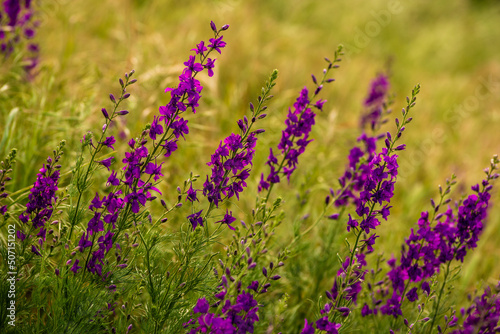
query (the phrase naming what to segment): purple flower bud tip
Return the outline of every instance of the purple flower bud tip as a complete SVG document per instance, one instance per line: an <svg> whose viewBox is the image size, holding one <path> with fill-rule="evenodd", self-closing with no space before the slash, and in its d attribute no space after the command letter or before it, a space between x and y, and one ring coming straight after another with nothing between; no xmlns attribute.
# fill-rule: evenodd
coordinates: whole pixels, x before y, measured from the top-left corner
<svg viewBox="0 0 500 334"><path fill-rule="evenodd" d="M210 24L212 30L215 32L217 32L217 29L215 24L212 20Z"/></svg>
<svg viewBox="0 0 500 334"><path fill-rule="evenodd" d="M223 31L227 30L229 27L229 25L228 24L224 25L221 29Z"/></svg>
<svg viewBox="0 0 500 334"><path fill-rule="evenodd" d="M120 110L122 111L118 111L117 114L120 115L126 115L130 112L126 110Z"/></svg>
<svg viewBox="0 0 500 334"><path fill-rule="evenodd" d="M335 214L333 214L327 217L332 220L337 220L339 218L339 214L337 213Z"/></svg>
<svg viewBox="0 0 500 334"><path fill-rule="evenodd" d="M109 96L111 101L115 103L116 101L116 100L113 94L110 94Z"/></svg>

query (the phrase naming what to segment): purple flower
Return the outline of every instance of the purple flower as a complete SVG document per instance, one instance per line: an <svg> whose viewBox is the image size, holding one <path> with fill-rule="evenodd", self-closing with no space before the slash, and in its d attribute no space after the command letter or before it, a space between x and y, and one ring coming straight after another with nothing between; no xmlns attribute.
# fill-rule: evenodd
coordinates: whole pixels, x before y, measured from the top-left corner
<svg viewBox="0 0 500 334"><path fill-rule="evenodd" d="M200 201L197 198L196 192L201 190L194 190L191 182L190 187L187 192L186 200L188 200L192 202L196 201Z"/></svg>
<svg viewBox="0 0 500 334"><path fill-rule="evenodd" d="M393 291L393 298L389 299L381 309L382 313L397 316L401 315L400 302L396 303L395 298L402 300L401 293L412 283L422 281L421 288L426 294L430 295L430 287L428 281L433 275L439 272L441 265L449 263L454 259L463 261L468 249L472 249L476 247L479 236L482 231L492 187L489 183L494 178L493 171L496 167L495 161L487 173L487 177L482 183L484 189L480 190L479 185L473 186L472 189L476 194L469 195L458 207L456 212L449 207L445 213L437 215L432 221L428 212L422 212L417 224L418 228L412 229L410 235L406 240L401 252L399 265L396 265L396 261L391 261L391 269L388 274ZM405 296L411 302L418 300L417 287L412 287Z"/></svg>
<svg viewBox="0 0 500 334"><path fill-rule="evenodd" d="M157 181L163 174L161 173L161 169L163 164L162 162L159 166L155 163L150 162L146 167L144 172L147 174L152 175L154 176L154 180Z"/></svg>
<svg viewBox="0 0 500 334"><path fill-rule="evenodd" d="M487 287L482 296L475 298L472 304L463 314L468 316L463 321L459 329L454 330L451 334L487 333L497 333L499 329L498 325L500 317L500 295L498 289L494 292L491 291L490 287ZM451 321L447 324L451 327L456 324L458 319L454 316Z"/></svg>
<svg viewBox="0 0 500 334"><path fill-rule="evenodd" d="M133 192L125 196L125 202L129 203L131 206L132 212L137 213L138 213L140 209L140 205L145 206L147 198L145 194L143 193Z"/></svg>
<svg viewBox="0 0 500 334"><path fill-rule="evenodd" d="M181 117L179 119L175 121L171 124L171 128L177 140L181 135L185 140L184 134L188 134L189 133L189 129L187 125L187 123L189 122Z"/></svg>
<svg viewBox="0 0 500 334"><path fill-rule="evenodd" d="M247 167L252 164L252 160L255 153L255 144L257 139L255 132L251 132L245 139L238 135L233 133L224 140L224 145L221 141L219 146L211 157L211 161L206 164L212 167L212 175L206 179L203 190L203 194L207 197L209 201L217 206L222 199L222 194L229 198L236 196L239 200L239 195L247 185L245 181L249 175Z"/></svg>
<svg viewBox="0 0 500 334"><path fill-rule="evenodd" d="M208 46L209 48L213 48L214 49L220 54L221 54L221 50L220 49L225 47L226 46L226 42L222 41L223 37L222 34L220 37L216 38L211 38L209 39L210 43Z"/></svg>
<svg viewBox="0 0 500 334"><path fill-rule="evenodd" d="M109 185L118 186L120 184L120 180L117 177L117 173L116 171L112 171L112 174L109 176L106 184L109 186Z"/></svg>
<svg viewBox="0 0 500 334"><path fill-rule="evenodd" d="M163 134L164 131L162 125L160 124L158 124L159 117L155 116L154 115L154 119L149 131L149 135L152 140L156 140L156 136L159 135Z"/></svg>
<svg viewBox="0 0 500 334"><path fill-rule="evenodd" d="M88 233L83 232L82 237L81 237L78 246L79 244L79 251L83 253L85 249L92 246L92 242L88 239Z"/></svg>
<svg viewBox="0 0 500 334"><path fill-rule="evenodd" d="M214 63L216 59L207 58L207 61L205 65L203 66L207 69L209 77L212 77L214 75L213 68L215 67Z"/></svg>
<svg viewBox="0 0 500 334"><path fill-rule="evenodd" d="M98 163L102 165L108 169L108 171L110 170L109 167L110 167L112 162L114 158L112 157L99 161L95 161Z"/></svg>
<svg viewBox="0 0 500 334"><path fill-rule="evenodd" d="M389 88L389 83L387 77L381 74L373 81L371 85L369 94L365 100L364 105L368 110L361 118L361 128L365 128L366 124L370 124L372 130L376 129L382 122L382 118L383 104L386 98Z"/></svg>
<svg viewBox="0 0 500 334"><path fill-rule="evenodd" d="M185 71L189 71L190 75L193 72L199 72L203 70L203 66L199 63L195 63L195 56L189 56L189 60L186 62L184 62L185 67L186 65Z"/></svg>
<svg viewBox="0 0 500 334"><path fill-rule="evenodd" d="M215 222L218 223L227 224L227 225L231 230L235 230L235 228L230 225L235 221L236 221L236 218L233 217L231 212L226 211L226 214L225 214L223 219L219 221Z"/></svg>
<svg viewBox="0 0 500 334"><path fill-rule="evenodd" d="M328 320L328 317L323 317L316 321L316 325L317 329L322 330L329 334L338 334L338 330L341 326L341 324L333 323Z"/></svg>
<svg viewBox="0 0 500 334"><path fill-rule="evenodd" d="M192 214L187 217L191 224L192 224L193 230L199 225L201 226L205 226L203 224L203 219L201 216L201 214L202 210L201 210L197 212L193 214Z"/></svg>
<svg viewBox="0 0 500 334"><path fill-rule="evenodd" d="M37 235L40 237L39 241L40 247L45 239L45 223L51 218L53 211L53 206L57 199L56 192L58 189L58 183L60 175L59 171L60 165L56 165L59 158L57 155L55 159L47 158L47 164L44 164L37 175L37 179L30 190L29 199L26 205L26 209L19 217L20 221L27 224L31 219L33 228L36 229L41 228ZM32 248L32 251L37 255L38 250ZM62 146L60 146L57 153L62 152Z"/></svg>
<svg viewBox="0 0 500 334"><path fill-rule="evenodd" d="M38 256L42 256L38 250L34 245L32 245L31 250L34 254Z"/></svg>
<svg viewBox="0 0 500 334"><path fill-rule="evenodd" d="M162 143L163 148L165 149L165 153L164 155L165 157L169 157L172 153L176 151L178 147L177 144L177 140L173 140L169 141L167 139L163 145Z"/></svg>
<svg viewBox="0 0 500 334"><path fill-rule="evenodd" d="M388 79L385 75L381 74L372 81L369 94L365 100L364 105L368 107L381 102L385 97L389 89L389 83Z"/></svg>
<svg viewBox="0 0 500 334"><path fill-rule="evenodd" d="M310 325L307 320L306 318L305 321L304 327L301 332L301 334L314 334L315 332L315 330L311 323Z"/></svg>
<svg viewBox="0 0 500 334"><path fill-rule="evenodd" d="M114 150L114 147L112 146L116 141L114 137L112 136L105 138L105 141L101 142L101 144L103 144L105 146Z"/></svg>
<svg viewBox="0 0 500 334"><path fill-rule="evenodd" d="M80 260L76 259L71 269L69 270L74 271L72 272L76 275L79 269L83 268L79 266L78 265L79 261Z"/></svg>
<svg viewBox="0 0 500 334"><path fill-rule="evenodd" d="M207 313L209 309L209 305L210 306L208 302L205 298L202 298L198 300L196 305L193 309L193 312L196 313Z"/></svg>
<svg viewBox="0 0 500 334"><path fill-rule="evenodd" d="M204 43L205 45L204 41L201 41L200 43L196 45L196 48L192 49L191 50L191 51L195 51L197 55L199 55L203 56L205 51L209 50L205 47Z"/></svg>

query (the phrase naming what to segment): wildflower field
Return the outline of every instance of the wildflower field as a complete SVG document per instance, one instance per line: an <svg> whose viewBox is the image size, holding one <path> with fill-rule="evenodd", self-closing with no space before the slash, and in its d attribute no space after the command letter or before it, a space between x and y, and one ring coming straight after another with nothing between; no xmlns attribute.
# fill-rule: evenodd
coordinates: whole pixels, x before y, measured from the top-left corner
<svg viewBox="0 0 500 334"><path fill-rule="evenodd" d="M500 194L499 190L500 114L500 3L494 0L424 1L379 0L371 1L283 1L59 0L55 1L5 0L0 5L0 269L0 333L500 333Z"/></svg>

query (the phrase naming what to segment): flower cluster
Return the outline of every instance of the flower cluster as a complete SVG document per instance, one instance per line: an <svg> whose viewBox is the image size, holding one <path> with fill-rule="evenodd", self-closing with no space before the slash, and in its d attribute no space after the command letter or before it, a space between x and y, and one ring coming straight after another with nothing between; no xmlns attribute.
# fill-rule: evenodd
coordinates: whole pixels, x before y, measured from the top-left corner
<svg viewBox="0 0 500 334"><path fill-rule="evenodd" d="M396 151L405 150L405 145L395 145L405 129L404 125L408 124L411 120L408 115L415 102L419 89L418 85L412 92L412 97L403 113L403 118L401 123L396 119L397 132L395 138L388 131L385 137L385 146L380 153L376 153L376 144L377 138L363 134L358 140L364 143L364 149L356 147L349 153L349 165L347 170L339 180L342 189L338 191L334 205L338 207L346 207L351 201L354 205L357 218L348 213L347 231L352 231L356 239L354 246L336 274L341 279L341 284L338 284L336 279L331 290L327 292L327 297L330 301L325 307L331 310L335 305L340 306L356 303L366 274L366 255L374 251L373 246L378 236L373 232L380 223L379 217L386 220L390 213L390 202L394 194L394 187L398 172L398 167ZM330 215L330 219L340 219L340 214ZM361 239L363 233L365 238Z"/></svg>
<svg viewBox="0 0 500 334"><path fill-rule="evenodd" d="M200 93L203 88L195 76L204 69L208 70L209 74L213 74L214 60L207 58L209 53L214 50L220 53L220 49L226 45L219 33L229 28L226 24L220 31L214 30L215 38L210 39L208 53L203 41L194 50L200 58L200 63L196 63L193 55L185 64L185 68L179 78L180 82L176 88L167 88L165 92L170 92L171 100L167 105L159 108L160 116L153 118L152 124L145 129L137 139L131 139L128 143L130 149L122 160L124 164L122 176L118 177L116 172L112 171L107 181L108 185L116 188L101 199L97 193L89 207L93 214L87 225L86 231L81 235L78 248L82 254L87 247L92 256L86 260L86 268L90 272L101 276L105 257L112 248L114 237L124 229L124 220L130 211L134 214L138 214L147 202L156 198L151 191L160 193L150 180L157 181L162 175L162 163L158 164L157 159L162 154L168 158L177 148L177 140L190 132L186 120L179 115L189 108L194 112L200 98ZM111 148L115 141L114 136L104 137L104 133L111 121L116 117L128 114L127 110L117 111L118 105L131 95L125 90L128 85L135 83L136 79L130 80L135 71L125 74L126 83L120 78L120 84L122 88L121 96L117 99L111 93L110 98L114 105L114 110L110 114L105 108L101 110L106 121L100 141L94 149L96 154L104 146ZM96 162L109 169L114 158L110 157ZM76 274L79 268L77 260L69 260L67 264L73 263L72 271ZM152 140L153 144L152 150L147 148L148 137ZM100 232L104 233L95 242L96 234ZM189 219L198 222L200 217L193 217ZM93 146L91 139L87 139L88 144ZM195 194L191 194L191 198L196 198ZM105 228L104 222L110 227ZM122 185L123 190L117 190ZM126 266L125 263L117 266ZM159 123L164 120L164 125ZM211 26L215 27L212 21Z"/></svg>
<svg viewBox="0 0 500 334"><path fill-rule="evenodd" d="M291 175L297 167L299 156L304 153L305 149L312 140L309 137L312 127L315 123L315 113L312 108L313 107L321 111L326 100L319 100L313 104L314 100L321 91L324 84L334 81L334 79L326 79L328 72L333 68L337 67L336 62L340 61L341 48L335 53L335 59L333 62L327 59L328 64L328 68L323 70L323 79L319 82L313 74L312 79L316 87L311 97L306 86L302 89L292 108L289 108L287 118L285 121L286 128L282 132L282 136L277 148L281 151L282 157L281 163L278 159L270 148L270 153L266 164L270 166L270 172L266 178L262 172L258 188L259 192L263 190L269 190L272 184L280 183L280 174L286 177L289 182Z"/></svg>
<svg viewBox="0 0 500 334"><path fill-rule="evenodd" d="M189 334L202 333L228 334L235 333L254 333L254 323L260 320L257 314L259 309L257 301L254 299L252 294L243 290L237 297L235 303L231 303L230 300L225 300L220 311L220 315L209 312L210 306L207 300L204 298L199 299L192 312L199 315L196 319L192 319L187 323L183 325L186 327L192 327ZM212 307L219 307L220 301L215 305ZM221 295L220 299L225 299Z"/></svg>
<svg viewBox="0 0 500 334"><path fill-rule="evenodd" d="M185 139L184 135L189 133L188 121L179 115L189 109L194 113L199 105L200 95L203 88L199 80L195 78L198 73L206 69L210 77L212 77L215 60L208 57L211 52L215 50L220 54L222 49L227 45L223 40L223 35L219 34L230 27L225 24L219 31L213 22L210 23L215 36L209 39L210 43L206 46L203 40L191 51L195 51L195 56L191 55L188 61L184 62L185 67L182 73L179 77L179 84L174 88L166 88L165 92L170 92L171 99L167 105L159 108L160 117L153 122L152 131L150 129L150 135L151 139L155 140L157 134L163 134L163 128L157 122L164 120L166 127L171 129L175 139L171 136L163 142L165 135L162 138L162 146L165 150L165 156L169 157L171 153L177 149L177 141L181 136ZM198 57L199 62L195 61Z"/></svg>
<svg viewBox="0 0 500 334"><path fill-rule="evenodd" d="M47 162L39 171L37 178L30 191L28 203L26 205L26 209L19 217L20 221L27 225L31 220L32 224L27 235L20 230L17 231L17 237L23 242L30 233L38 230L37 237L39 237L38 244L42 246L47 234L46 225L47 221L51 218L54 210L54 205L57 200L56 192L58 191L58 186L60 175L60 171L61 165L57 164L61 157L65 141L62 141L58 148L54 152L54 157L48 157ZM32 252L37 255L42 256L36 246L32 245Z"/></svg>
<svg viewBox="0 0 500 334"><path fill-rule="evenodd" d="M382 313L396 317L402 315L401 308L402 301L405 297L411 302L417 300L419 289L429 294L429 286L428 279L439 271L442 264L448 264L453 260L463 261L468 250L475 248L485 220L490 197L490 192L492 188L491 181L499 176L492 172L497 168L498 160L494 158L491 167L487 174L487 178L482 181L482 190L478 184L471 188L475 193L468 196L458 207L456 212L449 206L446 212L430 218L428 211L423 212L418 222L418 230L411 229L411 234L406 240L401 252L400 264L398 266L394 258L389 261L391 269L388 274L392 289L392 295L380 309ZM410 283L420 283L420 288L414 287L408 290ZM436 213L440 205L433 205Z"/></svg>
<svg viewBox="0 0 500 334"><path fill-rule="evenodd" d="M10 54L14 51L15 45L19 43L23 37L24 39L31 40L35 35L35 30L39 23L33 20L34 16L32 1L28 0L23 1L19 0L5 0L3 3L3 11L0 11L0 24L2 28L0 31L0 52L8 56ZM24 67L27 73L31 74L32 70L37 66L39 49L36 43L29 42L27 48L29 55L25 60L27 64Z"/></svg>
<svg viewBox="0 0 500 334"><path fill-rule="evenodd" d="M250 168L247 167L252 164L252 160L254 156L257 139L257 134L263 132L263 130L258 130L242 136L234 133L227 137L224 142L220 142L219 146L211 157L211 161L207 165L211 166L212 174L209 179L208 175L204 184L203 193L208 199L210 203L213 203L216 207L222 200L222 194L228 199L235 196L239 199L239 195L247 185L245 181L249 176ZM248 128L248 120L245 116L244 121L240 120L243 125L242 130ZM243 132L247 134L246 130Z"/></svg>
<svg viewBox="0 0 500 334"><path fill-rule="evenodd" d="M283 155L283 160L280 165L271 148L267 163L270 167L270 171L265 181L262 173L259 186L259 190L268 189L270 184L276 183L280 182L280 172L287 177L288 180L297 166L299 156L304 152L306 147L312 140L309 139L309 134L313 125L315 124L315 114L309 106L311 101L310 101L307 88L303 88L299 96L294 104L294 110L290 108L285 123L287 128L282 131L282 137L278 147ZM283 166L283 171L280 170Z"/></svg>
<svg viewBox="0 0 500 334"><path fill-rule="evenodd" d="M90 272L101 276L104 263L104 259L106 255L111 249L113 245L112 238L114 234L111 230L115 228L115 224L121 211L124 206L124 200L120 198L121 190L116 192L112 192L100 199L97 193L88 208L93 212L93 217L89 220L87 228L80 238L78 245L78 249L80 253L84 252L86 248L93 248L96 235L100 232L107 231L97 238L97 249L93 251L90 260L88 260L86 269ZM78 258L73 264L71 270L76 274L78 270ZM104 222L112 227L105 229ZM120 246L116 245L117 249ZM90 239L92 236L92 242Z"/></svg>
<svg viewBox="0 0 500 334"><path fill-rule="evenodd" d="M337 323L329 321L328 313L331 311L331 305L327 304L324 309L321 310L321 315L325 315L319 319L314 323L308 323L307 319L305 319L305 323L303 328L300 334L315 334L315 328L328 334L338 334L338 330L341 328L341 323ZM344 309L347 310L347 314L349 314L349 308L343 307L338 309L339 312L346 312Z"/></svg>
<svg viewBox="0 0 500 334"><path fill-rule="evenodd" d="M262 112L268 108L263 104L271 98L270 92L275 83L278 74L277 70L274 70L264 88L262 96L258 97L258 103L256 107L250 102L250 109L252 113L250 120L246 117L237 121L238 126L240 130L240 134L233 133L220 142L218 147L212 155L211 161L206 164L211 167L212 175L206 176L206 180L203 186L203 194L208 200L210 204L209 212L213 206L218 207L221 202L234 196L239 200L239 195L247 185L246 182L250 174L253 159L258 135L264 132L263 128L253 131L252 128L257 121L267 117ZM198 225L202 225L204 220L200 217L201 211L188 217L194 229ZM228 225L229 229L234 229L231 225L236 219L227 211L223 219L218 222ZM192 184L188 192L188 198L193 202L196 198L196 190L192 189Z"/></svg>
<svg viewBox="0 0 500 334"><path fill-rule="evenodd" d="M386 137L385 135L371 136L363 132L361 136L356 140L363 145L356 146L351 149L348 157L349 163L344 174L339 180L341 187L336 194L335 206L342 207L351 202L358 208L361 200L359 194L364 188L372 169L370 165L374 158L376 153L377 141ZM364 106L369 109L368 115L362 115L361 120L361 127L364 129L367 123L366 118L370 117L371 129L374 130L386 121L382 119L382 106L390 104L387 100L388 96L389 83L387 77L383 75L379 75L371 84L370 90L368 95L364 102ZM374 113L375 109L378 112Z"/></svg>
<svg viewBox="0 0 500 334"><path fill-rule="evenodd" d="M108 178L107 184L115 187L109 194L101 199L97 193L91 202L88 207L91 217L87 223L87 226L80 237L76 249L71 255L74 256L79 252L85 260L84 267L79 266L80 259L71 259L66 262L66 266L72 264L71 271L76 275L80 268L101 276L105 257L112 247L114 233L110 231L115 229L119 216L125 205L125 200L123 192L117 188L121 183L125 183L129 176L125 172L125 181L118 179L116 172L112 171L111 175ZM95 145L92 139L93 133L87 133L82 140L82 150L87 147L92 151L92 157L86 172L76 178L84 185L94 164L98 164L104 167L109 171L114 158L112 157L101 160L95 160L96 155L102 151L105 147L113 149L113 145L116 141L113 136L106 136L106 133L111 123L118 117L128 114L128 110L117 110L122 102L130 97L130 93L127 92L127 87L133 84L138 80L132 78L134 71L125 74L125 82L120 78L121 93L118 99L111 93L109 97L113 105L113 109L110 113L104 108L100 109L105 120L100 138ZM80 191L77 202L78 204L84 192ZM75 213L74 218L77 219L78 208L74 208ZM88 247L88 257L83 254ZM71 237L74 225L73 225L68 237ZM109 227L105 228L104 222ZM103 231L102 235L98 236L97 235ZM118 243L115 247L119 248ZM96 250L93 249L97 246Z"/></svg>
<svg viewBox="0 0 500 334"><path fill-rule="evenodd" d="M500 328L497 326L500 319L500 284L498 284L493 292L490 287L486 288L482 296L475 298L472 305L469 308L461 310L461 315L466 317L459 329L453 330L450 334L496 333L500 332ZM453 322L449 327L453 327L457 322L458 318L454 317Z"/></svg>
<svg viewBox="0 0 500 334"><path fill-rule="evenodd" d="M382 123L383 109L384 104L389 88L389 83L388 78L383 74L381 74L372 81L369 93L367 97L364 102L364 106L368 111L362 115L360 124L363 129L368 123L373 131Z"/></svg>

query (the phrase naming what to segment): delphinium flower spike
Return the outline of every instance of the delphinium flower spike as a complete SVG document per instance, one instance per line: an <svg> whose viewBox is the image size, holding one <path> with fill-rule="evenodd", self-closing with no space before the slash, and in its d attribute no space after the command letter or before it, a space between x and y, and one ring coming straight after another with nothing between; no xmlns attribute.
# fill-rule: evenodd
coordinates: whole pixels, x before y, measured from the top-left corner
<svg viewBox="0 0 500 334"><path fill-rule="evenodd" d="M259 240L259 244L251 242L253 236L247 236L229 246L228 252L237 253L243 247L245 256L234 259L227 258L227 263L220 261L221 277L216 269L214 269L219 279L218 291L212 298L216 301L210 306L206 297L200 298L193 310L194 317L184 326L192 330L188 333L209 332L224 329L223 333L253 333L255 322L259 321L257 296L266 292L272 281L279 280L279 276L274 274L275 270L283 265L281 261L276 267L271 263L269 269L263 268L261 280L248 281L246 275L257 270L257 260L258 256L265 253L265 245L271 233L265 232L265 236ZM221 143L211 159L212 171L212 177L207 177L204 190L210 203L207 213L217 205L213 199L218 199L217 204L221 203L232 196L237 196L236 192L231 194L232 185L241 181L241 174L245 173L245 179L248 178L253 151L248 152L247 143L251 143L251 150L255 145L256 139L255 135L264 131L258 130L252 131L255 122L265 117L263 112L268 108L263 104L272 97L270 93L275 84L278 72L274 70L263 88L256 105L250 104L252 115L249 120L246 116L237 122L240 129L240 134L231 134ZM216 223L226 224L239 235L239 230L230 225L236 220L229 210L222 219ZM238 156L244 157L251 156L244 169L233 171L233 167L237 169L240 160ZM190 216L194 229L200 221L195 219L199 212ZM267 227L261 222L251 228L260 228L266 231ZM218 155L222 148L228 152L226 154ZM214 193L224 194L225 195L209 196ZM255 234L256 238L261 235L262 231ZM207 185L212 186L207 194ZM285 257L279 256L279 262ZM219 179L213 176L220 174ZM219 185L224 184L225 189Z"/></svg>
<svg viewBox="0 0 500 334"><path fill-rule="evenodd" d="M38 44L32 42L36 32L36 27L40 24L35 19L35 14L33 1L29 0L25 1L17 0L5 0L0 11L0 26L2 26L0 33L0 53L4 54L6 58L13 53L17 45L23 40L27 41L27 56L24 60L25 64L24 67L29 79L33 76L33 71L38 64L38 59L39 49Z"/></svg>
<svg viewBox="0 0 500 334"><path fill-rule="evenodd" d="M350 312L347 308L353 303L357 302L358 295L361 291L366 270L362 268L366 266L365 256L372 252L377 237L374 231L380 223L379 216L386 220L389 213L389 204L394 191L398 168L396 152L404 149L406 145L396 145L407 125L412 120L408 113L415 105L417 95L421 85L417 85L412 91L412 97L407 99L407 104L402 113L402 121L396 120L396 133L394 137L388 132L385 141L385 146L380 153L375 153L375 138L373 138L373 147L366 164L365 175L363 175L360 183L359 196L353 196L358 218L353 218L350 214L347 222L347 230L353 232L355 240L354 244L349 250L349 255L341 263L341 267L337 273L339 283L335 277L332 289L326 293L328 300L321 312L323 319L333 319L332 324L337 324L340 320L344 321ZM346 201L336 206L344 206L349 203ZM339 215L335 215L334 219L338 219ZM365 238L361 239L364 234Z"/></svg>
<svg viewBox="0 0 500 334"><path fill-rule="evenodd" d="M121 88L121 95L117 98L111 93L109 97L113 105L112 111L108 111L106 108L102 108L101 111L105 122L99 138L94 145L92 132L88 132L82 139L82 147L80 155L77 159L71 184L71 188L77 193L76 203L71 204L70 217L70 230L66 240L71 239L75 227L79 222L79 217L82 213L81 204L86 189L87 189L94 170L98 164L103 166L109 170L114 158L110 157L99 161L97 156L105 147L112 148L116 140L113 136L107 136L107 132L112 122L117 118L128 114L128 110L120 110L119 108L123 101L129 98L130 94L126 89L131 85L138 81L132 78L134 71L125 74L125 83L120 77L119 81ZM85 148L89 150L91 154L90 160L87 165L87 168L84 168L84 154Z"/></svg>
<svg viewBox="0 0 500 334"><path fill-rule="evenodd" d="M314 75L312 76L313 82L316 87L313 93L309 97L309 90L305 87L302 89L299 96L293 106L293 109L289 108L287 118L285 121L286 129L282 131L282 136L278 148L281 152L281 157L280 162L271 148L270 153L266 164L270 167L270 171L267 177L262 173L258 188L259 192L267 190L265 202L268 200L274 184L279 183L282 175L286 177L289 182L291 175L297 167L299 156L304 153L305 149L312 140L308 137L315 122L315 113L312 108L322 111L325 100L317 100L314 104L314 101L323 88L324 84L334 81L333 79L326 78L330 70L339 66L336 63L341 61L342 50L342 46L339 46L335 53L334 61L326 60L328 64L328 68L323 70L323 77L319 82Z"/></svg>
<svg viewBox="0 0 500 334"><path fill-rule="evenodd" d="M361 128L365 128L368 124L372 130L376 129L382 124L387 121L383 119L387 95L390 87L388 77L384 74L380 74L372 81L369 93L364 102L364 106L366 111L362 116L360 122Z"/></svg>
<svg viewBox="0 0 500 334"><path fill-rule="evenodd" d="M46 158L47 163L40 169L35 182L30 190L29 199L26 205L26 210L19 216L19 220L27 226L31 221L31 225L27 229L26 234L19 230L17 232L17 236L23 243L23 250L25 247L24 241L28 242L33 233L37 232L36 236L39 237L38 241L38 245L31 245L31 249L34 254L41 256L40 252L46 238L47 231L46 224L52 216L54 209L54 205L58 198L56 194L58 187L61 165L57 164L63 154L63 149L66 141L62 141L54 152L54 156Z"/></svg>
<svg viewBox="0 0 500 334"><path fill-rule="evenodd" d="M458 324L459 328L452 331L451 334L469 334L476 333L481 334L492 333L496 333L500 332L499 322L500 318L500 281L494 289L487 287L482 295L475 298L471 306L466 309L461 310L461 316L465 318L459 323L459 319L455 316L448 320L442 333L445 333L448 328L456 326Z"/></svg>
<svg viewBox="0 0 500 334"><path fill-rule="evenodd" d="M131 223L129 218L138 215L148 200L153 200L157 198L150 192L159 190L153 186L151 179L156 181L163 175L161 171L163 163L156 163L161 155L170 156L177 148L177 140L189 133L187 122L181 115L190 108L195 113L203 86L195 77L200 71L213 69L213 61L208 65L208 55L214 50L218 52L226 45L222 38L221 31L228 29L226 25L221 30L214 32L215 37L208 46L208 50L200 46L194 51L201 61L198 63L195 56L191 56L184 64L186 66L179 78L180 82L176 88L167 88L165 92L170 92L171 100L167 105L159 108L160 116L154 117L151 125L147 126L138 138L129 140L130 151L125 153L125 157L122 161L125 165L120 178L113 171L108 179L108 184L120 188L101 198L97 193L89 209L93 210L93 216L89 221L87 229L80 238L79 247L80 252L85 252L85 248L89 248L86 258L84 270L102 275L103 271L104 258L120 235L125 229L129 228ZM129 80L133 73L126 74L126 82L120 81L124 94L118 100L111 94L110 99L115 106L114 112L110 114L103 108L103 116L108 120L112 120L115 114L124 116L128 111L116 112L116 105L131 94L125 93L125 87L136 80ZM114 143L113 139L101 138L97 143L108 147ZM105 159L97 162L109 169L109 160ZM150 138L152 142L152 148L147 147ZM105 228L104 222L110 227ZM102 232L100 237L95 236Z"/></svg>
<svg viewBox="0 0 500 334"><path fill-rule="evenodd" d="M251 103L250 106L251 116L249 120L246 116L236 122L240 130L239 133L233 133L226 138L219 145L215 152L211 157L211 161L207 165L211 166L212 173L210 177L207 175L206 180L203 186L203 193L211 204L205 215L206 216L214 207L218 207L221 202L234 196L239 200L239 195L247 185L246 181L250 174L258 134L263 133L263 129L252 130L257 121L266 117L266 114L262 113L268 108L263 104L273 97L270 94L271 90L275 85L278 74L277 70L274 70L262 91L262 95L258 99L258 103L256 107ZM232 220L228 218L223 221Z"/></svg>
<svg viewBox="0 0 500 334"><path fill-rule="evenodd" d="M431 217L427 211L422 213L418 223L418 230L412 230L402 249L399 265L395 258L388 261L391 268L388 274L391 285L390 297L380 308L380 312L397 317L402 315L401 307L404 300L411 302L418 300L420 292L430 293L429 281L432 276L444 269L444 279L439 290L431 319L433 326L438 316L437 311L442 300L444 288L448 277L451 271L450 267L453 260L463 262L466 252L477 247L477 242L483 229L487 213L492 186L491 182L500 176L496 172L499 161L496 155L491 162L490 168L486 170L486 177L480 185L476 185L471 188L474 193L457 205L455 211L450 207L443 213L436 214L442 203L437 205L432 202L434 211ZM444 193L441 198L450 191L449 185Z"/></svg>
<svg viewBox="0 0 500 334"><path fill-rule="evenodd" d="M213 75L214 61L208 56L214 51L220 52L226 45L220 32L227 30L229 26L225 25L220 29L214 31L214 38L210 38L210 43L205 47L205 42L201 41L194 50L195 56L191 55L188 61L184 62L185 67L179 78L179 84L174 88L166 88L166 92L170 93L170 100L168 104L159 108L159 117L155 117L147 133L152 142L152 148L148 150L146 146L148 139L145 135L139 140L132 139L129 143L131 151L126 153L126 157L123 161L126 165L122 168L125 172L124 184L128 186L126 190L126 213L129 209L137 214L145 202L144 194L149 193L150 182L142 181L141 177L144 173L152 175L161 175L162 164L155 163L161 156L170 157L178 148L178 140L182 137L185 141L185 137L189 132L188 121L181 116L185 112L190 109L194 114L199 104L202 88L200 81L195 78L200 72L207 70L210 77ZM122 230L121 223L118 230Z"/></svg>
<svg viewBox="0 0 500 334"><path fill-rule="evenodd" d="M376 153L378 141L386 137L386 134L369 136L364 130L361 135L357 140L359 144L352 148L348 157L349 162L343 176L339 179L340 189L336 191L330 189L330 194L325 199L325 205L323 211L317 220L306 229L293 239L292 244L297 241L316 227L321 221L331 206L335 207L337 212L327 216L332 220L341 220L348 205L352 203L356 206L360 203L360 193L362 192L370 174L372 166L370 164ZM372 113L372 108L380 108L380 112L376 112L378 116L372 118L372 131L376 130L388 120L382 116L391 112L389 108L393 101L388 97L388 80L384 75L380 75L377 79L372 82L368 95L363 105ZM388 215L390 206L386 205L383 209L385 215ZM384 90L378 88L381 80L384 84ZM368 241L373 242L376 237L371 237ZM351 227L348 223L347 230L351 231ZM362 129L367 125L362 122ZM366 116L362 115L361 120ZM351 218L350 223L354 223Z"/></svg>

